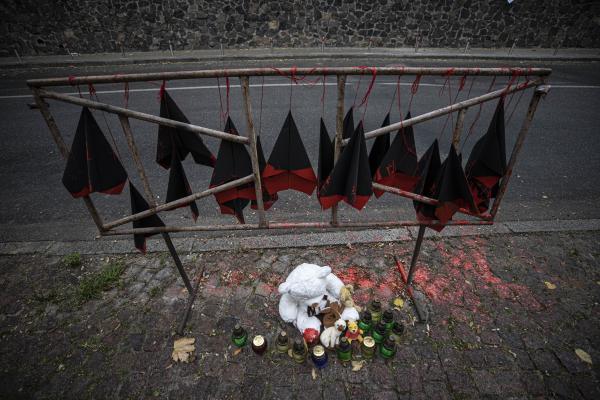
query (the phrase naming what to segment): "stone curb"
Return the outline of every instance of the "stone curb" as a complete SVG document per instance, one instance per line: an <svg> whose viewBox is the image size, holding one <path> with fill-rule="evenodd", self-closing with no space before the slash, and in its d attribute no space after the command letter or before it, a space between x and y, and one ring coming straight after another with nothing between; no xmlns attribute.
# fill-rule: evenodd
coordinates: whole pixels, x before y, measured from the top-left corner
<svg viewBox="0 0 600 400"><path fill-rule="evenodd" d="M185 63L219 61L254 60L322 59L365 58L373 57L391 59L438 59L477 60L500 60L539 61L600 61L600 51L595 54L579 52L569 52L565 49L566 54L558 54L539 52L523 49L518 49L508 54L501 50L473 51L466 53L453 52L433 49L424 49L416 53L411 49L372 51L361 50L335 51L324 52L316 51L294 51L276 50L269 53L258 51L249 51L239 50L223 55L213 52L203 55L190 56L186 55L174 56L164 56L141 53L135 54L129 57L124 57L119 54L106 54L103 58L87 59L83 56L79 59L74 58L54 59L50 55L46 60L43 56L35 57L31 60L25 59L21 62L13 60L4 63L0 58L0 69L47 67L120 65L152 64L161 63Z"/></svg>
<svg viewBox="0 0 600 400"><path fill-rule="evenodd" d="M398 241L411 241L416 237L417 227L404 228L316 232L253 236L236 238L226 237L203 239L190 237L173 239L178 250L182 253L233 250L300 247L311 247L367 243L382 243ZM440 233L427 229L425 238L440 237L452 237L486 235L505 235L530 233L596 231L600 230L600 219L580 220L516 221L501 222L486 226L474 226L448 227ZM0 242L0 256L36 254L51 256L60 256L74 252L86 255L103 254L128 254L137 252L129 238L117 240L72 241L68 242L50 241L26 242ZM166 252L166 248L160 239L148 239L148 252Z"/></svg>

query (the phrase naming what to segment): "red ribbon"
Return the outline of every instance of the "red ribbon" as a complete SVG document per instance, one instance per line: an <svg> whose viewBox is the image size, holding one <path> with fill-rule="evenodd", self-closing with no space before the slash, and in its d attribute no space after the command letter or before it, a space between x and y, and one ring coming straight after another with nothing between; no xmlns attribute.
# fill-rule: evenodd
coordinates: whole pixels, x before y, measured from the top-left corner
<svg viewBox="0 0 600 400"><path fill-rule="evenodd" d="M363 70L368 69L371 71L372 77L367 90L364 95L361 102L358 107L360 107L365 104L368 103L368 99L372 91L376 78L377 72L376 68L372 67L363 66L359 66L359 68Z"/></svg>
<svg viewBox="0 0 600 400"><path fill-rule="evenodd" d="M83 97L81 92L80 87L78 83L75 83L76 77L72 75L71 75L68 77L69 83L71 86L76 86L79 93L80 98L82 98Z"/></svg>
<svg viewBox="0 0 600 400"><path fill-rule="evenodd" d="M159 89L159 92L158 97L159 101L163 99L166 89L166 80L163 80Z"/></svg>

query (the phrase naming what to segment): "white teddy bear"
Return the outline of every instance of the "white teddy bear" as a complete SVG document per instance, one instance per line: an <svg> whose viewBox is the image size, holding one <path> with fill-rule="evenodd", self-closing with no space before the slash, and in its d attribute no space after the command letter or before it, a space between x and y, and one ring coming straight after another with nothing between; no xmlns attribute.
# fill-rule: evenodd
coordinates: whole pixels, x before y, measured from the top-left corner
<svg viewBox="0 0 600 400"><path fill-rule="evenodd" d="M305 330L310 328L320 332L321 328L321 321L315 316L325 306L327 301L333 302L339 300L340 292L344 286L343 282L331 272L331 268L327 266L322 267L314 264L303 263L295 268L288 276L285 282L279 285L278 291L281 295L279 306L279 312L282 319L286 322L291 322L304 334ZM340 316L341 320L358 320L360 315L354 307L346 307ZM309 308L316 304L315 315L309 316Z"/></svg>

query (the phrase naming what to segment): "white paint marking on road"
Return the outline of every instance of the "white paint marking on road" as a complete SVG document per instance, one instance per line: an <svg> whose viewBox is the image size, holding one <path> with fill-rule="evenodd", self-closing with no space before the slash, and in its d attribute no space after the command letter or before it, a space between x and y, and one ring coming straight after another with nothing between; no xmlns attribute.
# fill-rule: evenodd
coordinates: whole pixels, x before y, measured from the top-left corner
<svg viewBox="0 0 600 400"><path fill-rule="evenodd" d="M600 85L556 85L550 84L551 88L556 89L600 89ZM169 91L188 90L196 90L217 89L220 87L216 85L208 85L204 86L195 86L173 87L168 88ZM10 95L0 96L0 99L8 99L31 98L32 94L26 94L24 95ZM138 89L130 89L129 92L155 92L159 90L159 88L142 88ZM96 94L122 94L124 90L106 90L104 91L97 91ZM265 87L285 87L289 86L289 83L275 83L271 84L264 84ZM428 87L442 87L442 84L420 83L419 86ZM321 87L323 83L309 84L300 83L299 86L317 86ZM381 82L376 85L396 85L396 82ZM401 81L400 86L412 86L412 83L402 83ZM337 86L337 83L325 83L326 86ZM251 84L250 87L260 87L264 85L259 84ZM69 95L79 95L79 92L63 93ZM241 86L236 84L237 85L230 85L230 88L238 88ZM352 85L351 83L347 83L348 87ZM224 85L220 86L223 90Z"/></svg>

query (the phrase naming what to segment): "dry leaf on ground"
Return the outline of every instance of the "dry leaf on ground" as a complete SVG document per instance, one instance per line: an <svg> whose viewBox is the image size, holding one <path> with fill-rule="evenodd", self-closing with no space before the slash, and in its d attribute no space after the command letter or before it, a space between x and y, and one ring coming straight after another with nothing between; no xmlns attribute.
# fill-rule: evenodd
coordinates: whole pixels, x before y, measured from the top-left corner
<svg viewBox="0 0 600 400"><path fill-rule="evenodd" d="M233 353L234 356L236 356L242 352L242 348L237 348Z"/></svg>
<svg viewBox="0 0 600 400"><path fill-rule="evenodd" d="M190 362L192 353L195 351L195 338L182 338L174 341L174 348L172 354L172 359L176 362Z"/></svg>
<svg viewBox="0 0 600 400"><path fill-rule="evenodd" d="M364 365L365 361L363 360L358 361L354 360L352 362L351 360L352 370L353 371L357 371L361 370Z"/></svg>
<svg viewBox="0 0 600 400"><path fill-rule="evenodd" d="M584 350L577 348L579 349L575 349L575 352L578 357L583 361L591 365L592 364L592 360L590 355L586 352Z"/></svg>
<svg viewBox="0 0 600 400"><path fill-rule="evenodd" d="M544 281L544 283L547 288L547 289L552 290L556 289L556 285L548 281Z"/></svg>
<svg viewBox="0 0 600 400"><path fill-rule="evenodd" d="M403 308L404 304L404 300L398 297L393 300L393 304L394 308L401 309Z"/></svg>
<svg viewBox="0 0 600 400"><path fill-rule="evenodd" d="M314 367L312 370L312 379L315 380L317 379L317 373Z"/></svg>

